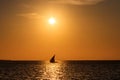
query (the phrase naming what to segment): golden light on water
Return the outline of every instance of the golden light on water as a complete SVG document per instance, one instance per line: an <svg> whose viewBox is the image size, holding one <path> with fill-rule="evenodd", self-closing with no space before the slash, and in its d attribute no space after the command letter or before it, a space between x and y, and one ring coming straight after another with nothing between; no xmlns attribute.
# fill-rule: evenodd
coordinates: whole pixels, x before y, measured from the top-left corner
<svg viewBox="0 0 120 80"><path fill-rule="evenodd" d="M48 21L49 24L54 25L56 23L56 19L54 17L50 17Z"/></svg>
<svg viewBox="0 0 120 80"><path fill-rule="evenodd" d="M57 63L53 63L45 62L46 63L45 67L45 71L42 75L42 78L48 77L49 78L52 80L59 80L61 76L62 78L64 76L64 72L63 74L61 67L62 69L62 64L61 66L62 63L61 62Z"/></svg>

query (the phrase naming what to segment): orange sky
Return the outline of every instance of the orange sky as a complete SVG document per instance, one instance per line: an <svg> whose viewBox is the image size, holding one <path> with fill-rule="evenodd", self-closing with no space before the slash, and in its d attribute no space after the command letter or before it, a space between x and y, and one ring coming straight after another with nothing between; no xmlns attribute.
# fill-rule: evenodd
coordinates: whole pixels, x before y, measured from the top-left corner
<svg viewBox="0 0 120 80"><path fill-rule="evenodd" d="M120 18L119 14L120 12L118 7L120 7L118 3L111 0L107 1L100 2L92 2L92 4L88 2L85 3L81 5L81 4L72 3L66 2L62 2L58 0L58 2L48 2L47 0L43 1L36 1L32 0L24 2L25 1L20 1L12 0L11 2L2 0L0 2L0 7L1 11L0 20L0 59L15 60L47 60L54 54L56 54L57 58L57 59L62 60L120 60L120 30L120 22L119 24ZM48 20L50 16L54 16L56 19L56 24L52 26L48 24Z"/></svg>

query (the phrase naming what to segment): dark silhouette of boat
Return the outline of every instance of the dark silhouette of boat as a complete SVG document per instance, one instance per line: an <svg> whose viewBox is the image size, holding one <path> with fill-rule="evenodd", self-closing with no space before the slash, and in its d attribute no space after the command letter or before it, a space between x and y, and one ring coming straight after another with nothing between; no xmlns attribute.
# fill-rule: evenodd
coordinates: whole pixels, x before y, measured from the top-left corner
<svg viewBox="0 0 120 80"><path fill-rule="evenodd" d="M50 63L55 63L55 55L52 55L54 56L50 59Z"/></svg>

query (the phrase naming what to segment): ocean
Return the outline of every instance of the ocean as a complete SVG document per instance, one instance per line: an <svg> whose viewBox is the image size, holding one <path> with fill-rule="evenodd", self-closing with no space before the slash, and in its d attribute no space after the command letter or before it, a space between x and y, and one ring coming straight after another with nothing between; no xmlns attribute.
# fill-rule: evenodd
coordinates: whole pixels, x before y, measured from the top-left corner
<svg viewBox="0 0 120 80"><path fill-rule="evenodd" d="M48 61L0 61L0 80L120 80L120 61L59 61L55 63L51 63Z"/></svg>

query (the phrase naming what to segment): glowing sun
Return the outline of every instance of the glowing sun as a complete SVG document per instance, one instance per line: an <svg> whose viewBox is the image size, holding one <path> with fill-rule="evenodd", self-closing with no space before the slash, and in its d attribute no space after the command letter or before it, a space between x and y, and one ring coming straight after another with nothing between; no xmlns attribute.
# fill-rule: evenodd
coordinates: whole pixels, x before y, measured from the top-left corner
<svg viewBox="0 0 120 80"><path fill-rule="evenodd" d="M56 19L53 17L51 17L48 19L48 23L52 25L54 25L56 23Z"/></svg>

